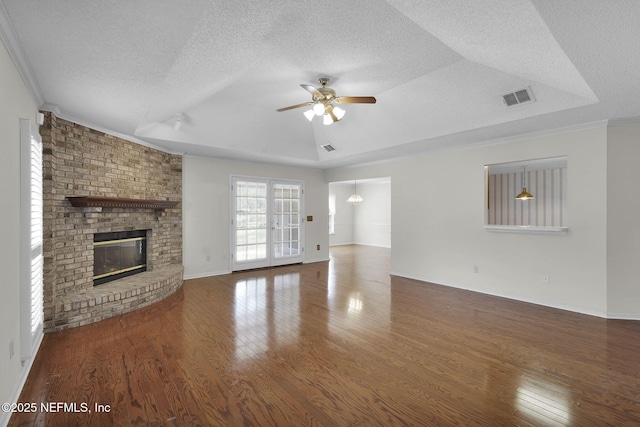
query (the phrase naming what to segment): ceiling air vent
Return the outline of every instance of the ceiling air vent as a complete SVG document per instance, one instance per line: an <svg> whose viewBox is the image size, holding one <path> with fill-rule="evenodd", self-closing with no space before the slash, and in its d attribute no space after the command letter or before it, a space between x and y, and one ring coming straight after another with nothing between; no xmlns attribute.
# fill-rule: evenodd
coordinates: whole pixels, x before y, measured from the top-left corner
<svg viewBox="0 0 640 427"><path fill-rule="evenodd" d="M503 95L503 101L507 107L512 107L524 103L536 101L535 100L529 87L510 93Z"/></svg>
<svg viewBox="0 0 640 427"><path fill-rule="evenodd" d="M328 152L334 151L336 149L330 144L325 144L327 145L322 145L322 148L326 150Z"/></svg>

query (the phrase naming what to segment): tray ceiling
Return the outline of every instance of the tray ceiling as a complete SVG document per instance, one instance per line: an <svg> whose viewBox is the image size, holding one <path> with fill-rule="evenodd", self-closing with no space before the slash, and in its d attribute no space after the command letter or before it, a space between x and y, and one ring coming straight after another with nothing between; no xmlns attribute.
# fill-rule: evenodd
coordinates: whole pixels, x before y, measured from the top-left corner
<svg viewBox="0 0 640 427"><path fill-rule="evenodd" d="M311 2L307 1L264 1L144 0L129 2L45 1L1 0L2 36L41 107L76 122L174 152L326 168L369 162L438 149L459 147L536 132L640 115L640 84L637 77L640 66L640 2L521 0L436 1L372 0ZM309 101L311 95L299 87L300 83L316 84L319 77L330 77L329 85L340 95L372 95L378 99L375 105L344 105L345 119L327 127L318 120L309 123L302 114L304 109L276 112L277 108ZM501 95L529 87L536 101L507 109ZM330 143L336 151L327 152L320 146ZM182 123L174 126L179 115Z"/></svg>

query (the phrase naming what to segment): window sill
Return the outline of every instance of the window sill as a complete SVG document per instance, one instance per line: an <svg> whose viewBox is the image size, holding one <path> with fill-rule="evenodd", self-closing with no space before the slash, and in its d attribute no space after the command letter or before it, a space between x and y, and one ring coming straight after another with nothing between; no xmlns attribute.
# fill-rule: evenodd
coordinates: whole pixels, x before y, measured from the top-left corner
<svg viewBox="0 0 640 427"><path fill-rule="evenodd" d="M528 226L495 225L485 225L484 229L489 231L496 232L523 233L551 234L566 234L568 230L568 227L550 227Z"/></svg>

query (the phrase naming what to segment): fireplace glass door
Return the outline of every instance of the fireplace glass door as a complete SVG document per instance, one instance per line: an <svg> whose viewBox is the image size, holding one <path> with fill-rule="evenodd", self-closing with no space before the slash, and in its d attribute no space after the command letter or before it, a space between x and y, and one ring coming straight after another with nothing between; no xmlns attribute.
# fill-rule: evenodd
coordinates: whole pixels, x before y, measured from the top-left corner
<svg viewBox="0 0 640 427"><path fill-rule="evenodd" d="M146 271L146 231L134 231L110 233L102 233L94 235L94 285L98 285L103 283Z"/></svg>

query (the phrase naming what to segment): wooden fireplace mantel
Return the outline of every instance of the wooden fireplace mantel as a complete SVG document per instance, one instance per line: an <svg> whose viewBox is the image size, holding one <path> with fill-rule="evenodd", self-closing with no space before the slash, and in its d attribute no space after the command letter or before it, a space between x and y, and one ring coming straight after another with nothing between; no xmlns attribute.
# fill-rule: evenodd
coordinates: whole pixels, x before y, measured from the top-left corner
<svg viewBox="0 0 640 427"><path fill-rule="evenodd" d="M155 210L171 208L175 207L180 201L153 200L147 199L138 199L90 196L67 196L66 198L68 199L73 207L95 207L120 208L157 209Z"/></svg>

